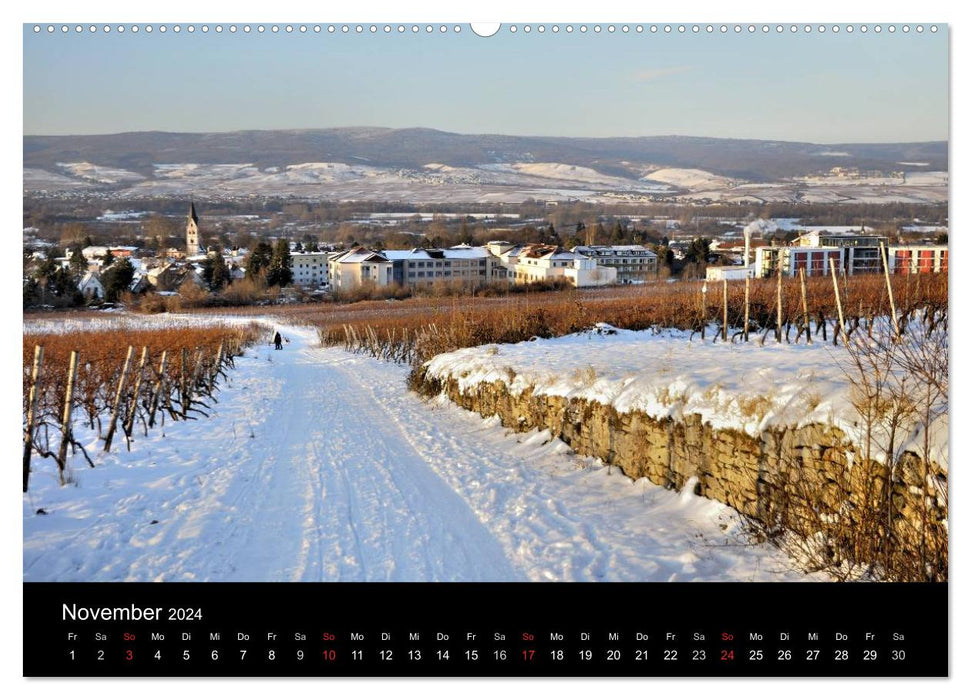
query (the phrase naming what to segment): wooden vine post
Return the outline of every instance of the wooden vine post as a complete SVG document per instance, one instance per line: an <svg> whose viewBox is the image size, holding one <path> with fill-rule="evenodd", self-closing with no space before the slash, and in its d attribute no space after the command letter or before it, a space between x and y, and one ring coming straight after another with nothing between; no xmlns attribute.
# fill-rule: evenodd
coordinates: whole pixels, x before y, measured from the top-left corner
<svg viewBox="0 0 971 700"><path fill-rule="evenodd" d="M800 268L800 282L801 298L803 317L803 321L806 331L807 343L812 345L812 340L808 310L807 293L805 275L805 269Z"/></svg>
<svg viewBox="0 0 971 700"><path fill-rule="evenodd" d="M44 352L43 346L36 345L34 351L34 356L28 400L27 415L24 439L23 466L23 492L27 492L28 488L31 455L33 448L33 438L36 407L39 391L38 387Z"/></svg>
<svg viewBox="0 0 971 700"><path fill-rule="evenodd" d="M707 282L702 284L701 293L701 337L703 341L705 338L705 329L707 318Z"/></svg>
<svg viewBox="0 0 971 700"><path fill-rule="evenodd" d="M223 343L221 342L218 347L215 357L214 365L210 374L208 384L208 392L211 397L214 392L216 378L221 368L223 353Z"/></svg>
<svg viewBox="0 0 971 700"><path fill-rule="evenodd" d="M728 311L727 288L727 278L723 278L723 341L728 342Z"/></svg>
<svg viewBox="0 0 971 700"><path fill-rule="evenodd" d="M143 347L133 389L133 395L129 405L128 415L124 425L124 431L126 436L130 437L132 432L138 405L139 396L148 354L147 345Z"/></svg>
<svg viewBox="0 0 971 700"><path fill-rule="evenodd" d="M114 404L113 405L107 434L105 440L104 451L109 452L112 443L115 430L124 388L134 353L134 346L129 346L123 366L116 391Z"/></svg>
<svg viewBox="0 0 971 700"><path fill-rule="evenodd" d="M744 313L743 338L744 342L748 342L749 338L749 327L750 305L750 275L746 272L745 280L744 299Z"/></svg>
<svg viewBox="0 0 971 700"><path fill-rule="evenodd" d="M830 269L831 273L836 301L840 330L840 335L843 339L844 345L848 345L848 338L846 334L845 323L841 299L836 272L835 266L830 265ZM836 344L836 336L834 336L834 344Z"/></svg>
<svg viewBox="0 0 971 700"><path fill-rule="evenodd" d="M184 420L187 417L188 405L188 367L189 357L187 348L182 348L181 353L180 399L181 405L181 415Z"/></svg>
<svg viewBox="0 0 971 700"><path fill-rule="evenodd" d="M160 362L158 379L155 384L149 410L149 416L148 423L149 427L154 427L155 421L155 417L164 383L167 358L167 351L163 350Z"/></svg>
<svg viewBox="0 0 971 700"><path fill-rule="evenodd" d="M61 486L65 483L64 474L66 463L68 444L72 441L71 418L74 386L78 361L78 351L72 351L70 356L64 406L61 427L61 440L57 460Z"/></svg>
<svg viewBox="0 0 971 700"><path fill-rule="evenodd" d="M894 330L895 337L899 338L900 332L891 282L889 273L888 258L886 248L882 240L880 242L880 249L882 258L884 273L888 294L891 311L891 318Z"/></svg>
<svg viewBox="0 0 971 700"><path fill-rule="evenodd" d="M777 311L776 338L778 343L782 343L782 279L783 269L781 252L780 251L777 276L777 300Z"/></svg>

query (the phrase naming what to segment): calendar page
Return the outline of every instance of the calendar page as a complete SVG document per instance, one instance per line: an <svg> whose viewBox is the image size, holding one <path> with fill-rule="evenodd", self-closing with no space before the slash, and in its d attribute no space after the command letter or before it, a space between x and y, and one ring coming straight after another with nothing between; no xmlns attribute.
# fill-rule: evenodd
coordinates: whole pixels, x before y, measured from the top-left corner
<svg viewBox="0 0 971 700"><path fill-rule="evenodd" d="M25 20L23 42L23 675L29 677L779 677L948 677L950 28L945 22L651 22L642 7L625 21L414 21L306 22Z"/></svg>

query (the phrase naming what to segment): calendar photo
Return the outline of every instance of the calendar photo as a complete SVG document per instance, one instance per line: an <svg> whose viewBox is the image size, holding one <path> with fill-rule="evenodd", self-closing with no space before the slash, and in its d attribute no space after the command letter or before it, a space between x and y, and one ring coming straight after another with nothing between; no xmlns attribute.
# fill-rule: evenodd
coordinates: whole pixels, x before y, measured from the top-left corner
<svg viewBox="0 0 971 700"><path fill-rule="evenodd" d="M949 357L949 30L946 24L363 23L172 23L23 24L23 584L394 584L508 584L567 596L559 585L663 584L676 596L689 584L938 584L948 581ZM58 620L83 621L87 604L76 601Z"/></svg>

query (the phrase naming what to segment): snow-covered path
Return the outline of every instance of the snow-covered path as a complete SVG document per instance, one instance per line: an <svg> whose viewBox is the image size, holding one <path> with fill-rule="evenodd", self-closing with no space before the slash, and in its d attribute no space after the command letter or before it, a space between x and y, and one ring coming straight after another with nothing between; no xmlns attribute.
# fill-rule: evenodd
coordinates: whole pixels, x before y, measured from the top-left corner
<svg viewBox="0 0 971 700"><path fill-rule="evenodd" d="M443 401L423 402L404 387L407 369L317 345L314 331L289 327L283 331L292 341L282 352L259 346L240 359L210 418L170 425L132 443L132 451L101 455L92 439L89 449L99 466L93 470L75 463L75 486L57 487L50 465L36 463L31 492L24 497L24 580L413 581L448 580L793 580L802 578L776 549L743 543L732 511L714 502L663 490L643 480L633 483L618 472L572 455L566 446L542 433L516 434Z"/></svg>

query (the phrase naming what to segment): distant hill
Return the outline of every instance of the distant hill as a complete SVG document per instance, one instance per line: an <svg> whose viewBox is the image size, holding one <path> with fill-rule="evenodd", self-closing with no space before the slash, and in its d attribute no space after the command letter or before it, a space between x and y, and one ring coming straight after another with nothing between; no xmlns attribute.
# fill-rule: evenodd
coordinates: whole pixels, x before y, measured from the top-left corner
<svg viewBox="0 0 971 700"><path fill-rule="evenodd" d="M461 167L493 163L562 163L593 168L607 175L638 178L646 168L694 168L734 178L763 182L824 171L837 166L849 166L864 170L898 171L918 162L924 170L948 170L948 142L881 144L827 144L672 136L603 138L533 137L496 135L466 135L421 128L398 129L352 128L197 133L137 132L107 135L58 136L24 136L24 167L55 171L58 163L92 163L152 176L154 163L251 163L261 168L318 162L335 162L389 168L419 168L430 163Z"/></svg>

